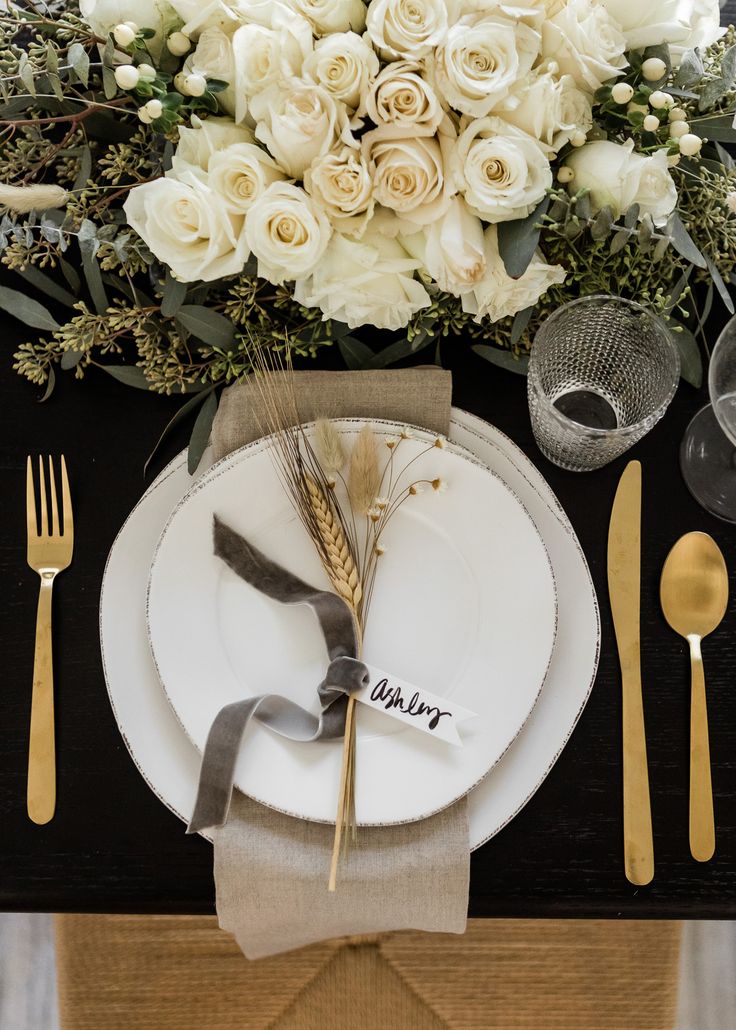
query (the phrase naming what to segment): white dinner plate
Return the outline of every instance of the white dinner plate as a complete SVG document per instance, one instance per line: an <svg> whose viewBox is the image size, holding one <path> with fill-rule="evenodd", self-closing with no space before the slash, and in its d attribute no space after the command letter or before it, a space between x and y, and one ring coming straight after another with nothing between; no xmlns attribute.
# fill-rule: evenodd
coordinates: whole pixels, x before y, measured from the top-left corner
<svg viewBox="0 0 736 1030"><path fill-rule="evenodd" d="M543 535L555 570L559 608L558 635L544 688L522 732L496 766L468 795L470 845L474 850L493 836L513 818L541 785L570 736L588 698L595 677L600 641L598 606L585 558L569 521L543 477L524 454L504 434L480 419L456 408L452 412L450 439L460 442L504 478L527 505ZM103 666L113 712L127 748L142 777L161 801L186 825L194 807L201 756L183 731L161 688L148 645L145 615L145 597L153 550L173 507L192 486L184 451L161 472L132 511L115 540L106 564L100 603L100 625ZM200 467L205 470L210 463L206 454Z"/></svg>
<svg viewBox="0 0 736 1030"><path fill-rule="evenodd" d="M526 721L540 693L553 652L557 620L555 584L550 558L531 516L501 478L458 445L434 446L435 435L415 429L392 455L394 473L409 466L395 490L440 478L448 487L441 494L430 488L404 501L381 536L387 552L380 560L364 641L364 661L476 713L460 725L461 747L455 747L362 705L358 717L356 816L360 825L383 825L414 821L447 807L474 787L506 751ZM212 722L222 706L263 693L280 693L315 713L320 710L316 691L327 666L326 646L312 611L305 606L283 606L242 581L213 551L212 525L215 514L273 559L310 584L330 590L329 581L284 488L273 454L273 441L267 438L237 450L208 471L173 510L154 555L147 602L150 644L163 688L187 735L201 752ZM331 823L337 807L342 757L342 741L304 743L291 741L255 721L249 726L237 759L234 784L254 799L289 815ZM349 453L366 421L354 419L335 423ZM370 420L383 451L383 441L398 437L403 424Z"/></svg>

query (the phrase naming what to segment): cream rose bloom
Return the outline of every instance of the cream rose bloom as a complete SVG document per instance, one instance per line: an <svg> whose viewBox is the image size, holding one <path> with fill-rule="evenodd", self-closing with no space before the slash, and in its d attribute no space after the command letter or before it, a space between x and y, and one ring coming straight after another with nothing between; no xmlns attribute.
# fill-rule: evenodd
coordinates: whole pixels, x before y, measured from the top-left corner
<svg viewBox="0 0 736 1030"><path fill-rule="evenodd" d="M347 110L343 104L336 101L327 91L311 82L302 80L293 80L284 87L274 85L253 97L250 104L250 114L256 121L255 137L266 146L289 177L300 178L316 158L332 150L340 143L357 147L349 127Z"/></svg>
<svg viewBox="0 0 736 1030"><path fill-rule="evenodd" d="M507 275L498 247L497 230L495 226L489 226L484 237L485 249L486 275L471 293L463 294L462 305L465 311L474 315L474 321L479 324L486 316L492 323L512 316L536 303L553 285L560 284L565 280L566 272L562 266L550 266L538 250L524 274L519 279L513 279Z"/></svg>
<svg viewBox="0 0 736 1030"><path fill-rule="evenodd" d="M243 216L229 210L222 198L195 171L184 171L180 177L166 176L132 188L123 207L128 223L145 242L156 257L169 266L174 277L184 282L211 281L241 272L249 255Z"/></svg>
<svg viewBox="0 0 736 1030"><path fill-rule="evenodd" d="M446 103L465 114L475 117L485 116L508 95L517 81L529 73L538 55L541 41L539 33L523 23L516 23L507 18L492 14L479 13L466 15L449 28L446 40L428 59L429 76Z"/></svg>
<svg viewBox="0 0 736 1030"><path fill-rule="evenodd" d="M434 135L444 116L443 108L433 88L422 76L422 64L418 62L397 61L387 64L374 81L366 99L366 114L378 125L392 125L399 135Z"/></svg>
<svg viewBox="0 0 736 1030"><path fill-rule="evenodd" d="M664 43L675 44L685 47L698 45L708 46L722 35L725 30L720 28L720 10L718 0L647 0L599 0L622 29L628 49L640 49Z"/></svg>
<svg viewBox="0 0 736 1030"><path fill-rule="evenodd" d="M230 33L237 27L238 20L230 5L221 0L210 0L204 4L196 0L170 0L172 6L183 23L180 29L192 39L197 40L206 29L217 28Z"/></svg>
<svg viewBox="0 0 736 1030"><path fill-rule="evenodd" d="M471 292L484 276L486 269L483 228L481 221L471 213L462 198L454 197L445 215L420 233L402 239L407 250L421 261L424 269L441 290L456 296Z"/></svg>
<svg viewBox="0 0 736 1030"><path fill-rule="evenodd" d="M589 94L579 89L573 77L569 75L558 76L547 73L534 73L504 102L496 113L508 122L532 136L556 154L578 130L587 135L593 124L592 106Z"/></svg>
<svg viewBox="0 0 736 1030"><path fill-rule="evenodd" d="M273 27L267 27L257 24L247 24L239 27L234 34L232 44L235 75L236 119L241 122L247 113L249 98L274 84L279 85L299 77L304 61L312 51L313 41L311 27L305 19L292 12L275 15Z"/></svg>
<svg viewBox="0 0 736 1030"><path fill-rule="evenodd" d="M312 25L317 36L338 32L362 32L365 27L366 19L366 7L362 0L291 0L295 9L303 15Z"/></svg>
<svg viewBox="0 0 736 1030"><path fill-rule="evenodd" d="M426 55L435 47L443 43L447 34L448 16L445 0L372 0L369 6L366 25L368 34L376 47L393 58L404 57L417 59Z"/></svg>
<svg viewBox="0 0 736 1030"><path fill-rule="evenodd" d="M146 43L153 57L158 58L161 53L166 35L176 26L178 19L176 13L170 4L164 0L80 0L80 13L82 18L94 33L105 38L117 24L129 20L134 21L140 28L149 28L155 30L155 36Z"/></svg>
<svg viewBox="0 0 736 1030"><path fill-rule="evenodd" d="M337 100L343 102L353 113L364 114L367 94L380 69L379 59L369 42L354 32L333 33L317 41L313 53L304 61L303 74L322 87Z"/></svg>
<svg viewBox="0 0 736 1030"><path fill-rule="evenodd" d="M360 235L373 214L374 204L372 182L369 170L359 151L344 146L340 152L326 154L316 159L304 175L304 187L319 206L323 208L333 226L342 233Z"/></svg>
<svg viewBox="0 0 736 1030"><path fill-rule="evenodd" d="M301 187L276 181L250 207L247 217L245 234L248 245L258 260L258 275L276 285L288 280L299 280L310 273L322 258L332 233L328 218Z"/></svg>
<svg viewBox="0 0 736 1030"><path fill-rule="evenodd" d="M552 173L548 158L538 140L499 118L490 117L474 121L461 133L451 159L450 166L456 188L463 194L472 212L484 220L493 223L526 217L540 201L552 184Z"/></svg>
<svg viewBox="0 0 736 1030"><path fill-rule="evenodd" d="M227 82L229 87L217 95L218 105L227 113L232 116L236 114L235 83L235 69L232 38L218 26L204 30L199 37L195 50L187 58L183 67L183 72L200 74L209 79L215 79Z"/></svg>
<svg viewBox="0 0 736 1030"><path fill-rule="evenodd" d="M667 151L663 149L650 156L634 153L634 142L630 140L623 145L608 141L594 141L571 153L566 161L575 173L570 187L576 191L588 188L594 211L609 205L616 216L625 212L635 203L640 206L640 217L649 213L656 226L664 225L677 204L678 194L667 165Z"/></svg>
<svg viewBox="0 0 736 1030"><path fill-rule="evenodd" d="M413 314L430 305L430 298L425 288L414 276L421 262L409 256L399 242L371 229L360 241L335 233L322 259L308 278L296 281L294 295L295 301L307 307L320 307L324 320L333 319L345 323L352 329L369 324L381 329L397 330L406 326Z"/></svg>
<svg viewBox="0 0 736 1030"><path fill-rule="evenodd" d="M273 182L285 180L285 176L274 160L260 147L251 143L239 143L230 146L213 154L209 162L209 184L224 200L230 210L243 214L247 212L253 204Z"/></svg>
<svg viewBox="0 0 736 1030"><path fill-rule="evenodd" d="M542 26L542 53L545 58L556 61L562 74L572 75L579 87L591 93L595 92L604 82L619 75L626 64L625 54L626 40L618 24L597 0L548 0L548 15Z"/></svg>
<svg viewBox="0 0 736 1030"><path fill-rule="evenodd" d="M208 171L210 161L213 155L236 144L253 143L254 139L252 131L236 124L228 118L210 117L203 121L195 114L191 119L191 128L183 125L178 126L179 141L172 160L172 172L176 175L189 170Z"/></svg>
<svg viewBox="0 0 736 1030"><path fill-rule="evenodd" d="M425 225L442 216L447 209L454 190L445 175L444 164L445 156L454 141L449 137L397 137L393 126L385 125L365 134L361 142L363 155L372 177L376 202L395 212L402 218L416 225Z"/></svg>
<svg viewBox="0 0 736 1030"><path fill-rule="evenodd" d="M292 0L230 0L229 4L239 23L244 24L257 24L270 28L282 25L287 17L296 13L296 9ZM199 0L191 0L195 4Z"/></svg>

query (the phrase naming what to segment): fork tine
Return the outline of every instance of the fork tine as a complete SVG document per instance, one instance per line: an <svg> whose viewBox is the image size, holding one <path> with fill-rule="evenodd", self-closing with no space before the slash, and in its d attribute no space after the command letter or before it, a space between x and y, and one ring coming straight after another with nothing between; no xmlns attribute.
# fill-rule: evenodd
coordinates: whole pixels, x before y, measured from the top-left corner
<svg viewBox="0 0 736 1030"><path fill-rule="evenodd" d="M33 476L32 460L30 454L27 458L26 501L27 531L29 539L34 538L38 536L38 527L35 498Z"/></svg>
<svg viewBox="0 0 736 1030"><path fill-rule="evenodd" d="M54 467L51 455L48 456L49 476L49 485L51 505L51 533L55 536L60 536L59 516L55 480Z"/></svg>
<svg viewBox="0 0 736 1030"><path fill-rule="evenodd" d="M61 458L62 507L63 515L64 535L73 533L73 515L70 491L65 458L62 453Z"/></svg>
<svg viewBox="0 0 736 1030"><path fill-rule="evenodd" d="M46 484L44 467L42 458L40 455L38 460L40 477L40 534L43 535L49 534L48 523L48 517L46 493Z"/></svg>

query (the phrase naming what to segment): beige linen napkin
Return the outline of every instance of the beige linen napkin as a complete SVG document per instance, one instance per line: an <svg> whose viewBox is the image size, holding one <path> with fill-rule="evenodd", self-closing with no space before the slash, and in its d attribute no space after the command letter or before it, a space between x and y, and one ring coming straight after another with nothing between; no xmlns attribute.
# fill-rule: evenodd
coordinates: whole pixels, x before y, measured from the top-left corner
<svg viewBox="0 0 736 1030"><path fill-rule="evenodd" d="M213 833L217 909L220 927L233 934L247 958L260 958L333 937L407 929L463 933L466 927L469 877L469 843L466 799L420 822L382 828L358 828L358 842L339 863L337 892L327 891L334 827L293 818L266 807L235 791L227 824ZM296 372L296 389L301 419L360 416L401 420L447 434L450 425L451 375L434 368L364 372ZM211 435L216 459L259 437L265 420L259 387L246 381L224 391ZM411 769L397 789L411 790Z"/></svg>

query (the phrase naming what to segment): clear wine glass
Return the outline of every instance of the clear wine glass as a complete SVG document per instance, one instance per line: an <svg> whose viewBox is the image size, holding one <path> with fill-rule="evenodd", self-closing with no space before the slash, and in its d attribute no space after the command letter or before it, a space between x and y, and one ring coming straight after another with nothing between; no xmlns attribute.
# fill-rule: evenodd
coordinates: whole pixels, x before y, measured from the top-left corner
<svg viewBox="0 0 736 1030"><path fill-rule="evenodd" d="M708 383L711 403L698 412L689 424L681 446L680 461L683 476L690 491L698 502L710 513L728 522L736 522L736 316L726 326L718 339L710 360Z"/></svg>

